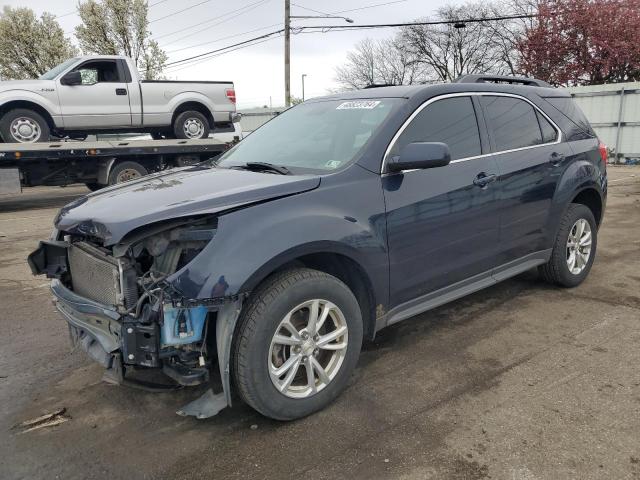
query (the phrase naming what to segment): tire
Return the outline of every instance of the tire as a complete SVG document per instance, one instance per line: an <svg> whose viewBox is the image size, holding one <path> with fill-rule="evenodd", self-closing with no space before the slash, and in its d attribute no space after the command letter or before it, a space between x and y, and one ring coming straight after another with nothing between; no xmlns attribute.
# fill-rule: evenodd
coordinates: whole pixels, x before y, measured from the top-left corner
<svg viewBox="0 0 640 480"><path fill-rule="evenodd" d="M540 275L547 282L560 286L570 288L581 284L587 276L594 262L597 246L597 226L592 211L586 206L579 204L570 204L562 218L554 243L550 261L539 268ZM579 222L583 227L581 239L582 248L579 253L574 252L574 257L576 261L573 271L569 267L571 248L569 244L569 235L576 236L578 232ZM584 259L587 243L587 224L590 231L590 240L588 255L585 263Z"/></svg>
<svg viewBox="0 0 640 480"><path fill-rule="evenodd" d="M175 138L182 139L192 139L207 138L210 132L210 128L208 120L203 114L197 111L186 111L179 114L176 118L173 125L173 131ZM199 131L188 134L189 126L197 127Z"/></svg>
<svg viewBox="0 0 640 480"><path fill-rule="evenodd" d="M113 185L142 177L148 174L147 169L139 163L132 161L124 161L113 166L109 174L108 183L109 185Z"/></svg>
<svg viewBox="0 0 640 480"><path fill-rule="evenodd" d="M94 192L101 189L102 188L104 188L104 185L94 182L87 182L89 183L85 183L86 187L91 191Z"/></svg>
<svg viewBox="0 0 640 480"><path fill-rule="evenodd" d="M291 420L304 417L327 406L345 389L358 360L362 342L363 328L360 308L354 295L344 283L332 276L320 271L303 268L298 268L275 274L258 287L243 308L235 334L232 355L232 372L235 385L242 399L261 414L277 420ZM319 330L319 342L336 330L338 325L346 326L346 337L340 336L331 344L336 350L327 350L319 344L315 349L311 337L299 346L281 345L272 340L276 332L285 337L287 332L279 327L284 318L294 309L309 301L321 301L338 309L330 310L329 316ZM278 389L270 373L272 367L282 368L288 349L288 360L294 359L294 349L299 349L298 358L306 358L322 367L328 381L323 382L314 365L310 370L314 372L313 384L308 381L306 363L301 363L297 368L297 375L290 388L285 391ZM310 309L303 309L290 317L296 329L302 328L299 338L303 338ZM280 375L284 381L295 366ZM282 353L282 358L276 358L273 351ZM347 348L338 348L345 343ZM273 365L275 359L281 363Z"/></svg>
<svg viewBox="0 0 640 480"><path fill-rule="evenodd" d="M48 124L44 118L36 112L28 109L13 109L6 113L0 121L0 134L5 142L10 143L27 143L48 142L50 137L50 129Z"/></svg>

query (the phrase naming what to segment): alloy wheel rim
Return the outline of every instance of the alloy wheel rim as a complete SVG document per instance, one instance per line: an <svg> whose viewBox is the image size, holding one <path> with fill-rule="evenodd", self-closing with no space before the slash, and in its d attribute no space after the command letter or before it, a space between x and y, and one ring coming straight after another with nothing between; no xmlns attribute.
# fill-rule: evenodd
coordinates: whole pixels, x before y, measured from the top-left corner
<svg viewBox="0 0 640 480"><path fill-rule="evenodd" d="M184 123L183 128L186 138L202 138L204 131L204 125L200 119L196 118L188 118Z"/></svg>
<svg viewBox="0 0 640 480"><path fill-rule="evenodd" d="M592 233L590 225L588 221L584 219L578 219L570 229L566 247L566 260L569 271L575 275L579 275L586 267L590 258L592 241Z"/></svg>
<svg viewBox="0 0 640 480"><path fill-rule="evenodd" d="M280 393L291 398L308 398L323 390L337 375L344 361L348 344L348 328L345 316L339 308L331 302L323 299L312 299L295 307L285 316L276 329L271 342L268 359L268 370L272 383Z"/></svg>
<svg viewBox="0 0 640 480"><path fill-rule="evenodd" d="M141 174L137 170L129 168L123 170L118 174L116 179L116 183L120 183L135 179L141 177Z"/></svg>
<svg viewBox="0 0 640 480"><path fill-rule="evenodd" d="M28 117L18 117L11 122L10 129L11 135L18 143L31 143L36 142L40 139L41 133L40 125L32 119Z"/></svg>

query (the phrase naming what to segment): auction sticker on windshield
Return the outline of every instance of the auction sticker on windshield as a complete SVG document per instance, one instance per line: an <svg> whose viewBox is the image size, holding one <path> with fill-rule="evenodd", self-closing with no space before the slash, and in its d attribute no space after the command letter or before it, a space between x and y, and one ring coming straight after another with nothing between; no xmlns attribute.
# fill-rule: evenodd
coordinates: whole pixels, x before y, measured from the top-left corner
<svg viewBox="0 0 640 480"><path fill-rule="evenodd" d="M337 106L336 109L373 109L382 102L378 101L350 101L348 102L344 102Z"/></svg>

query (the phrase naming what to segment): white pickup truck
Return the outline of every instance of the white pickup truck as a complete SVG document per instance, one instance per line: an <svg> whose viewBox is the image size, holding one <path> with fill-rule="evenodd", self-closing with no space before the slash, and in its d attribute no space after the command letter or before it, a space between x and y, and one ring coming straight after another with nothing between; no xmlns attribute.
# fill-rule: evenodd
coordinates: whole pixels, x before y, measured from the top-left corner
<svg viewBox="0 0 640 480"><path fill-rule="evenodd" d="M114 132L148 132L155 138L180 138L193 139L206 138L210 132L233 131L233 122L237 120L234 83L226 81L159 81L140 80L135 64L130 58L122 56L84 56L67 60L35 80L0 81L0 135L4 142L32 143L49 141L51 137L82 137L88 134Z"/></svg>

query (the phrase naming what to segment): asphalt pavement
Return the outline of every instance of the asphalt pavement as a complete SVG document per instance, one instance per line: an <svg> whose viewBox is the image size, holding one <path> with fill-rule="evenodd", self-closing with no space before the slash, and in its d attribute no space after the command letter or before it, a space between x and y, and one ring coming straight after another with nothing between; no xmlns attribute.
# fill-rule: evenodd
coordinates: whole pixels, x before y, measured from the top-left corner
<svg viewBox="0 0 640 480"><path fill-rule="evenodd" d="M0 197L0 479L136 479L140 478L203 479L265 478L376 479L640 479L640 167L609 167L609 199L593 269L583 286L569 290L550 287L531 272L383 330L373 343L366 344L357 369L346 392L326 410L299 421L283 423L264 418L240 402L207 421L180 417L173 412L198 395L194 390L154 393L102 383L102 370L81 351L70 351L66 326L52 306L46 280L31 275L24 259L40 239L48 237L57 209L88 190L82 187L28 189L19 197ZM65 408L58 425L26 432L12 427L20 422Z"/></svg>

